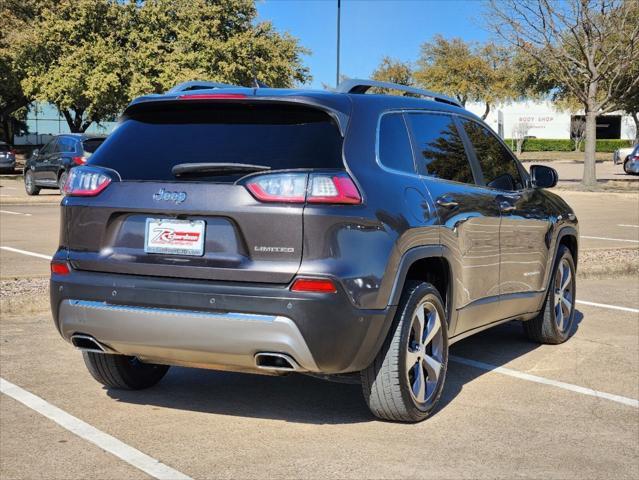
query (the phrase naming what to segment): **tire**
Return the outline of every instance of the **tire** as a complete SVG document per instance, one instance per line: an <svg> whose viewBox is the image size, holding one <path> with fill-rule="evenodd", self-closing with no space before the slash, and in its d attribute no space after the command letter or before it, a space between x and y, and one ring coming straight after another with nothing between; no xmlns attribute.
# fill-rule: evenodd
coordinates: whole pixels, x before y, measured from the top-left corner
<svg viewBox="0 0 639 480"><path fill-rule="evenodd" d="M95 380L107 387L116 389L135 390L148 388L155 385L164 377L170 366L146 363L143 363L135 357L89 352L82 352L86 367L89 371Z"/></svg>
<svg viewBox="0 0 639 480"><path fill-rule="evenodd" d="M34 176L32 170L27 170L24 175L25 191L30 196L38 195L40 192L40 188L36 186Z"/></svg>
<svg viewBox="0 0 639 480"><path fill-rule="evenodd" d="M545 301L542 310L537 317L523 323L525 332L530 340L544 344L559 344L565 342L574 333L576 287L576 271L574 261L570 250L564 246L560 246ZM571 276L566 279L566 272Z"/></svg>
<svg viewBox="0 0 639 480"><path fill-rule="evenodd" d="M63 188L65 184L68 177L68 173L67 171L63 171L60 175L58 179L58 186L61 195L64 195L64 190Z"/></svg>
<svg viewBox="0 0 639 480"><path fill-rule="evenodd" d="M448 343L447 318L443 302L439 293L431 284L422 282L407 282L390 332L382 348L371 365L361 373L362 386L365 399L372 413L381 419L406 422L418 422L424 420L434 411L442 392L446 375L448 356ZM417 333L419 329L418 310L422 309L425 327L422 336L423 343L416 344ZM422 381L423 391L419 388L419 377ZM435 373L438 367L439 373Z"/></svg>
<svg viewBox="0 0 639 480"><path fill-rule="evenodd" d="M624 172L629 175L635 175L637 174L629 170L630 158L629 156L624 162L623 167Z"/></svg>

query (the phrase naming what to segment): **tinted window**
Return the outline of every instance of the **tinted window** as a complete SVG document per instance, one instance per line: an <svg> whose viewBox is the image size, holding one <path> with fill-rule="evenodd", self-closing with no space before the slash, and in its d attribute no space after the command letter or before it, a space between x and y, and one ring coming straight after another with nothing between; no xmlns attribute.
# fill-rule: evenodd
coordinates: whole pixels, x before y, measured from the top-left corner
<svg viewBox="0 0 639 480"><path fill-rule="evenodd" d="M84 156L87 158L91 156L100 145L104 142L104 138L97 138L93 139L84 140L83 144Z"/></svg>
<svg viewBox="0 0 639 480"><path fill-rule="evenodd" d="M48 154L51 153L56 142L56 139L53 139L47 143L39 152L40 155Z"/></svg>
<svg viewBox="0 0 639 480"><path fill-rule="evenodd" d="M338 129L328 115L318 110L295 105L256 105L227 103L223 105L188 103L148 106L143 111L132 115L117 128L91 157L89 164L104 166L118 171L124 180L176 180L170 169L176 164L205 162L254 164L268 166L272 169L327 168L343 168L341 153L342 140ZM193 180L232 181L239 177L225 176L208 176L180 177L180 180Z"/></svg>
<svg viewBox="0 0 639 480"><path fill-rule="evenodd" d="M58 149L60 152L71 153L75 152L76 141L74 139L67 137L60 137L58 140L58 145L59 145Z"/></svg>
<svg viewBox="0 0 639 480"><path fill-rule="evenodd" d="M463 183L474 183L472 172L464 147L463 143L452 117L447 115L413 113L409 115L410 122L417 147L417 153L418 169L430 176Z"/></svg>
<svg viewBox="0 0 639 480"><path fill-rule="evenodd" d="M521 176L514 159L507 148L503 146L491 131L477 123L469 120L461 120L473 146L478 160L482 170L485 183L488 186L505 190L515 190L523 188L523 184Z"/></svg>
<svg viewBox="0 0 639 480"><path fill-rule="evenodd" d="M385 166L393 169L411 173L415 173L413 158L409 137L403 117L401 113L388 114L383 115L380 122L379 143L379 152L380 162Z"/></svg>

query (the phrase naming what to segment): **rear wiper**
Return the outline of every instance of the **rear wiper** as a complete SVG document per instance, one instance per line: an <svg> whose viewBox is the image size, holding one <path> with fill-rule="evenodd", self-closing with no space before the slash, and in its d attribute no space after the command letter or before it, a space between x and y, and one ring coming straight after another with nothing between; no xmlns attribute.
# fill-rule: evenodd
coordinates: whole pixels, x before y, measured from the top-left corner
<svg viewBox="0 0 639 480"><path fill-rule="evenodd" d="M268 166L251 164L231 163L181 163L172 167L172 172L174 176L193 174L216 175L226 175L242 173L250 173L269 170L272 168Z"/></svg>

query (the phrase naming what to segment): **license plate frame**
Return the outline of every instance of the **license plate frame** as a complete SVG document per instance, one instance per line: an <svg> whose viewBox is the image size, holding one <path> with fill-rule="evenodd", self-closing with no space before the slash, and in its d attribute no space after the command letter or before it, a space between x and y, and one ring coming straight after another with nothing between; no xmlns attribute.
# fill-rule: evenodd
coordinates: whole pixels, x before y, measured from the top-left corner
<svg viewBox="0 0 639 480"><path fill-rule="evenodd" d="M145 226L144 251L148 254L179 255L186 256L203 256L205 243L206 223L204 220L185 220L170 218L154 218L148 217Z"/></svg>

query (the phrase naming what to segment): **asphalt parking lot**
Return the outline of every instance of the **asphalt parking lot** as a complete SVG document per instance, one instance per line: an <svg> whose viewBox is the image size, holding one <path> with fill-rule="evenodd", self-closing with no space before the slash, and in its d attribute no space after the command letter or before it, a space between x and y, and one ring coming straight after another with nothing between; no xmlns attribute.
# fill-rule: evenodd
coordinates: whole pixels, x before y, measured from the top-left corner
<svg viewBox="0 0 639 480"><path fill-rule="evenodd" d="M540 346L526 341L518 323L505 324L455 344L441 407L432 418L414 426L377 421L368 411L358 385L330 383L297 374L279 378L174 368L158 386L143 392L126 392L103 389L87 373L80 354L60 339L47 312L2 314L0 325L0 375L4 380L0 397L0 477L5 478L245 478L423 478L639 478L639 277L630 277L580 280L578 286L578 327L574 338L560 346ZM59 196L53 192L34 201L22 198L19 181L0 177L0 279L48 276L48 257L57 248ZM639 193L587 193L558 190L574 208L580 220L582 250L639 249Z"/></svg>

